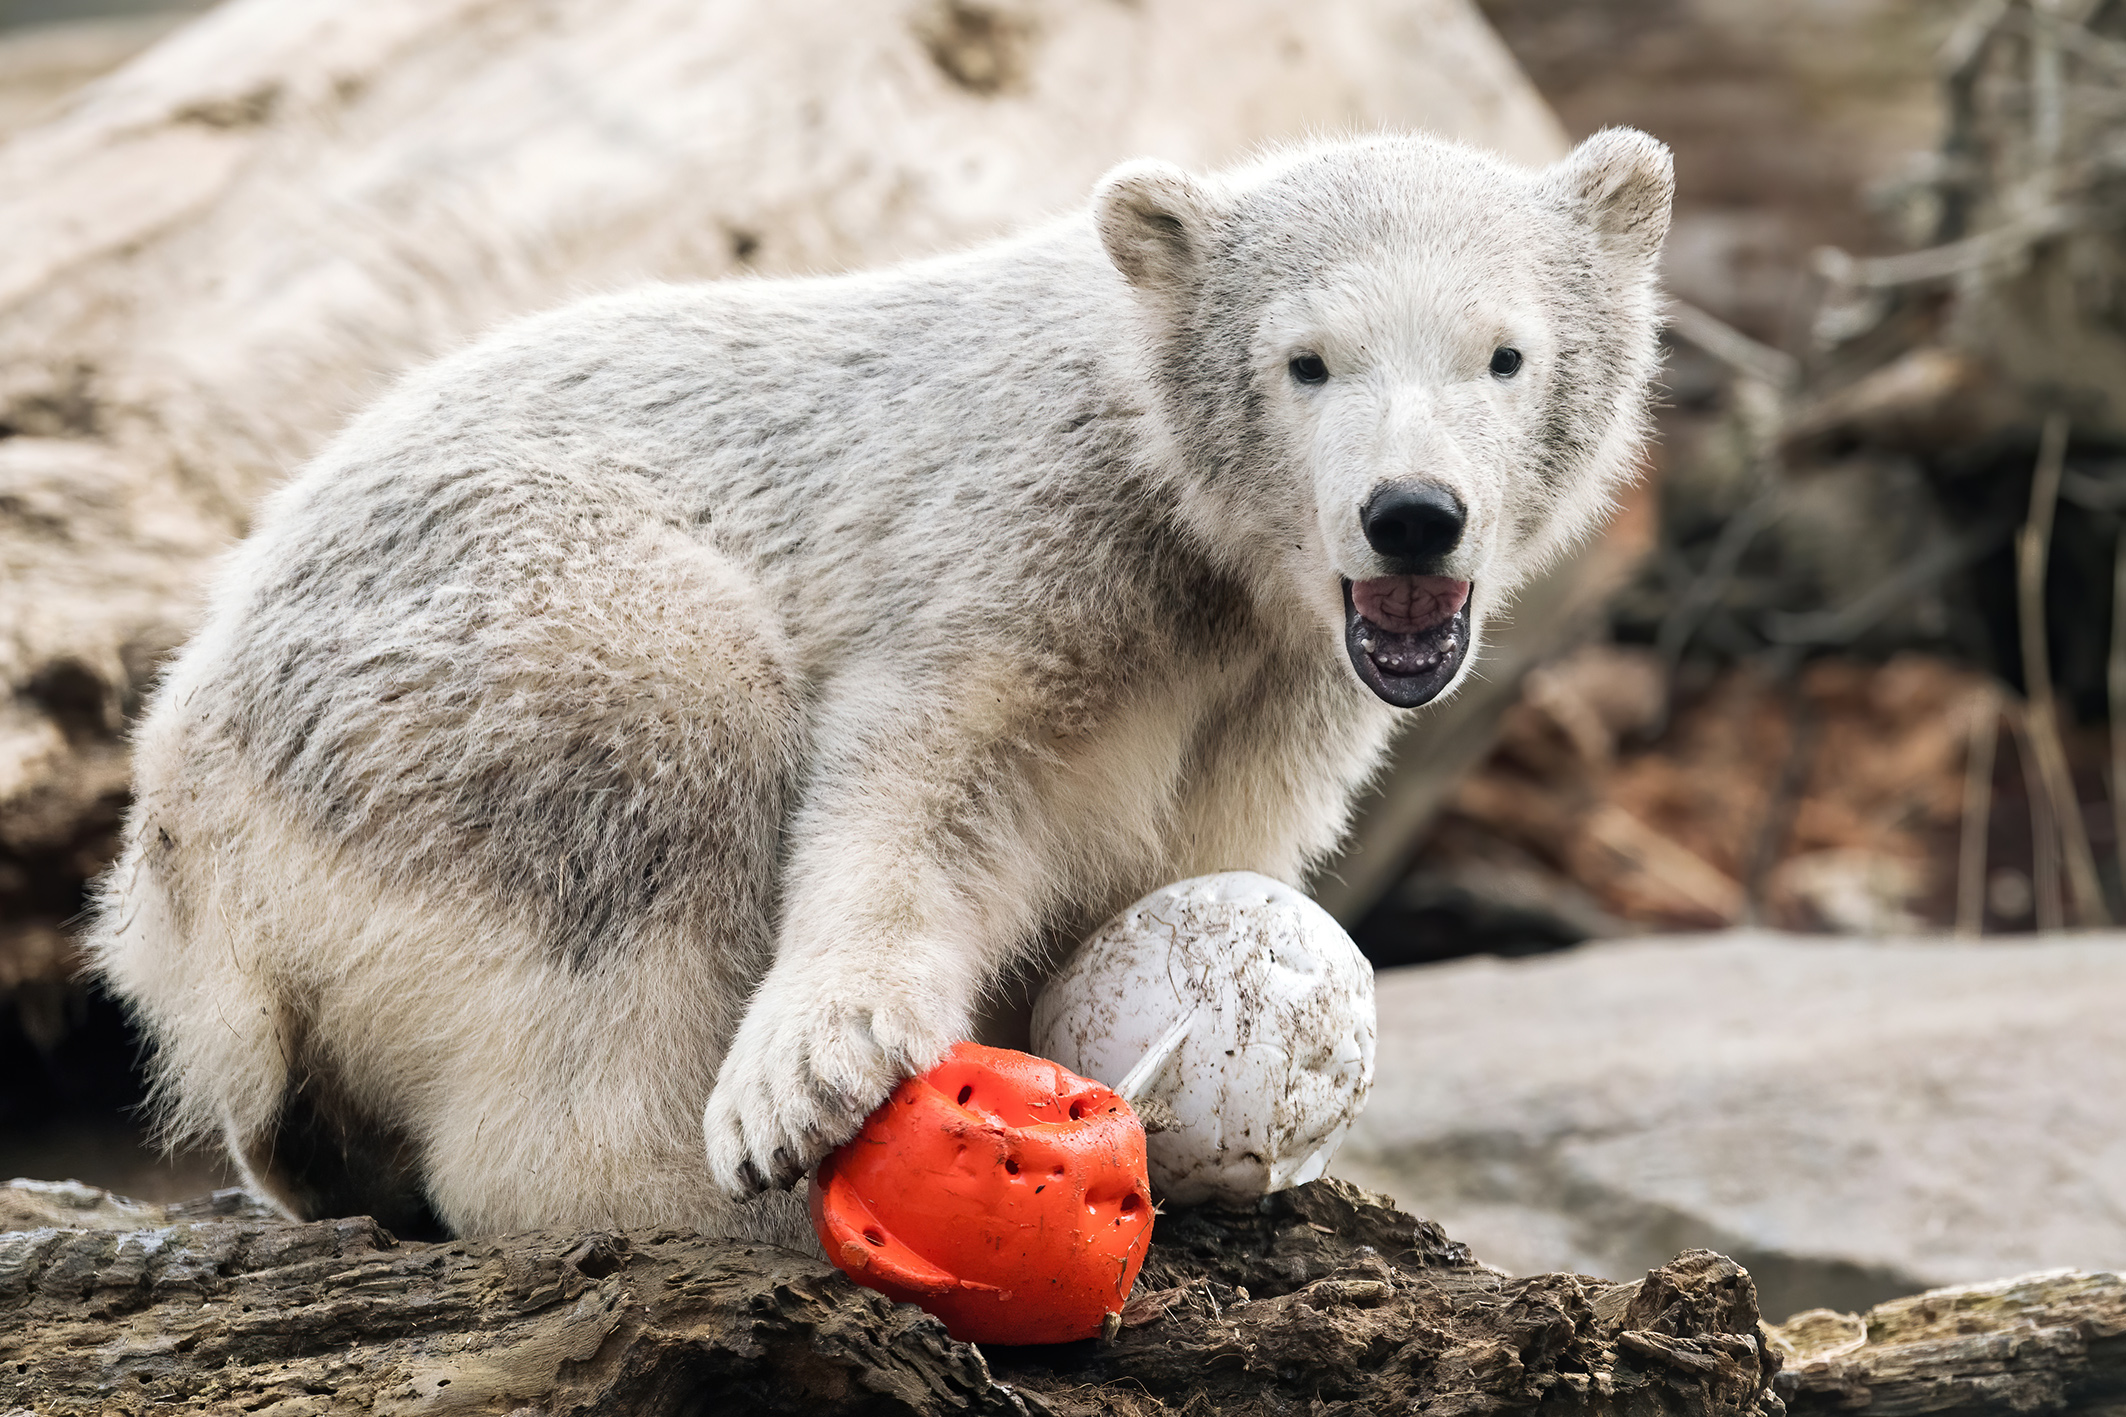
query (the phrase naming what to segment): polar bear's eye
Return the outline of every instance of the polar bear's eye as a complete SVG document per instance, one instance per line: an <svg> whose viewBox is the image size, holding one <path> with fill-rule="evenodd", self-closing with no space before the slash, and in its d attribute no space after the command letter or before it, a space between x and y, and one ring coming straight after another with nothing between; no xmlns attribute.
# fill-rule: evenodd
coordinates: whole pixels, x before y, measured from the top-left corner
<svg viewBox="0 0 2126 1417"><path fill-rule="evenodd" d="M1517 372L1523 362L1523 356L1518 350L1503 346L1495 349L1489 363L1489 372L1495 376L1502 378L1510 377Z"/></svg>
<svg viewBox="0 0 2126 1417"><path fill-rule="evenodd" d="M1288 366L1291 376L1299 383L1311 385L1321 384L1327 380L1328 372L1325 362L1316 354L1308 353L1293 357Z"/></svg>

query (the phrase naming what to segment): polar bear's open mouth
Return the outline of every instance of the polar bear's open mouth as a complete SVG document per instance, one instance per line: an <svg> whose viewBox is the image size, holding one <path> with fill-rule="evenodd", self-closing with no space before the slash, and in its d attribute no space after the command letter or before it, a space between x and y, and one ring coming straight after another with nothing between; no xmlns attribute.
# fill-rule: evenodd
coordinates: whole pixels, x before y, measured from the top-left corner
<svg viewBox="0 0 2126 1417"><path fill-rule="evenodd" d="M1346 640L1349 657L1358 676L1381 700L1406 709L1429 702L1449 684L1462 664L1468 648L1470 583L1444 577L1409 575L1343 582L1347 621Z"/></svg>

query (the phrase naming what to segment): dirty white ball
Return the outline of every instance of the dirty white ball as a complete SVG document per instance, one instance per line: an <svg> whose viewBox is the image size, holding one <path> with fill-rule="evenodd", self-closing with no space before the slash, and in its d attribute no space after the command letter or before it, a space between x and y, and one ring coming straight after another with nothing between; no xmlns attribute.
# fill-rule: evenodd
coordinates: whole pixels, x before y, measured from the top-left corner
<svg viewBox="0 0 2126 1417"><path fill-rule="evenodd" d="M1181 881L1148 895L1100 928L1047 985L1033 1007L1032 1040L1035 1052L1124 1093L1167 1127L1148 1136L1151 1181L1166 1198L1185 1204L1213 1199L1245 1201L1320 1177L1365 1102L1374 1075L1375 1013L1371 967L1341 927L1318 904L1280 882L1247 871Z"/></svg>

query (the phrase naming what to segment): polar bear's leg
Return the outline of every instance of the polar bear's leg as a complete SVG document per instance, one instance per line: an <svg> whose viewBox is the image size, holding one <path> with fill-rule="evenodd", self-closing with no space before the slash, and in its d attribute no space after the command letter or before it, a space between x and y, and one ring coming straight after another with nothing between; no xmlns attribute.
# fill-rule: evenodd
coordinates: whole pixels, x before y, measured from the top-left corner
<svg viewBox="0 0 2126 1417"><path fill-rule="evenodd" d="M136 823L145 822L103 884L103 910L88 943L93 965L109 987L132 1006L136 1021L157 1045L153 1098L158 1129L169 1145L221 1140L250 1187L299 1215L288 1196L261 1171L259 1142L271 1136L288 1087L291 1046L287 1000L264 953L240 926L241 903L234 910L226 888L234 875L222 853L209 850L198 871L184 868L201 844L184 815L157 808L151 769L167 745L149 740L138 753Z"/></svg>
<svg viewBox="0 0 2126 1417"><path fill-rule="evenodd" d="M678 1223L759 1230L707 1187L697 1121L733 1028L768 955L780 832L802 733L798 691L757 590L716 552L674 528L652 527L603 543L564 545L569 575L520 589L493 560L468 564L467 627L429 632L413 617L349 610L330 626L294 624L277 639L245 621L215 627L178 667L142 734L140 790L124 862L108 883L93 947L100 968L153 1036L172 1131L192 1137L220 1132L251 1177L297 1214L365 1211L417 1231L428 1210L460 1232L548 1225ZM335 730L330 761L312 771L319 709L272 696L283 684L310 685ZM378 662L398 677L381 690L360 676ZM536 613L506 613L508 596L535 595Z"/></svg>
<svg viewBox="0 0 2126 1417"><path fill-rule="evenodd" d="M452 1066L435 1078L428 1107L427 1187L442 1217L460 1233L490 1233L542 1226L676 1225L714 1233L742 1233L784 1244L803 1243L804 1219L737 1205L711 1184L701 1151L699 1117L720 1061L721 1043L700 1026L705 1011L723 1006L703 989L699 941L676 932L662 938L637 940L633 959L568 980L535 956L502 963L478 992L509 1003L483 1017L459 1019ZM507 1058L507 1069L484 1065L483 1058Z"/></svg>
<svg viewBox="0 0 2126 1417"><path fill-rule="evenodd" d="M734 1196L794 1184L826 1152L848 1138L900 1080L933 1065L953 1043L972 1034L978 1002L1041 930L1075 853L1056 837L1059 813L1038 782L1041 753L1029 752L1007 696L944 692L852 666L814 712L811 762L798 811L793 814L775 961L755 992L719 1075L703 1120L711 1177Z"/></svg>

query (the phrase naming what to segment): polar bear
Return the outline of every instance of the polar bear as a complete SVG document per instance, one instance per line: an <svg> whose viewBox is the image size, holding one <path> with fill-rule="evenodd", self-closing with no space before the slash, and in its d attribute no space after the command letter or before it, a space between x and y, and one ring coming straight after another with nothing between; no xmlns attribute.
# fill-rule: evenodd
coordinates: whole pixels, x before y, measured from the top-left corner
<svg viewBox="0 0 2126 1417"><path fill-rule="evenodd" d="M1607 130L1540 172L1425 136L1376 136L1284 149L1217 176L1139 160L1109 173L1085 210L999 244L864 275L647 287L522 322L405 379L266 503L136 733L136 800L89 939L94 964L152 1039L167 1134L221 1137L248 1181L297 1216L366 1212L407 1233L669 1224L786 1239L803 1224L791 1199L743 1199L797 1181L905 1077L969 1034L984 995L1164 882L1241 868L1296 883L1330 848L1405 712L1453 689L1514 586L1592 527L1636 459L1657 352L1656 266L1673 189L1668 150L1640 132Z"/></svg>

